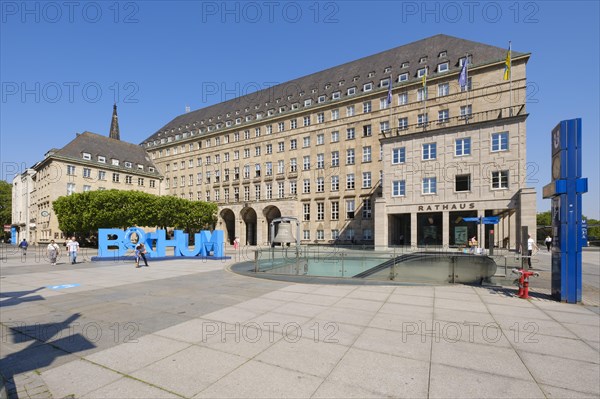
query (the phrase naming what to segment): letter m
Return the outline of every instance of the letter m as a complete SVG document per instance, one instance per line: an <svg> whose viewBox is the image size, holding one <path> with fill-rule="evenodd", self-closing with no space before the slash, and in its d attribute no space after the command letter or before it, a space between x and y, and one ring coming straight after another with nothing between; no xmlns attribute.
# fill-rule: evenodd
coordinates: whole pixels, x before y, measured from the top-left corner
<svg viewBox="0 0 600 399"><path fill-rule="evenodd" d="M214 252L212 256L217 257L223 257L224 237L223 230L214 230L211 235L211 232L204 230L199 233L200 235L200 244L201 248L200 252L200 256L209 256L210 252Z"/></svg>

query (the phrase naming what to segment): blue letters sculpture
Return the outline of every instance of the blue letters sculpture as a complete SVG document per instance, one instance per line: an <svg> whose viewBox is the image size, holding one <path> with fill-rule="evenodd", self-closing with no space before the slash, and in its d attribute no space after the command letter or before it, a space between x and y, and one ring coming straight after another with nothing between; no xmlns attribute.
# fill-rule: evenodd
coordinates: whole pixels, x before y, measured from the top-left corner
<svg viewBox="0 0 600 399"><path fill-rule="evenodd" d="M175 230L173 239L167 241L165 230L157 230L154 232L147 233L142 229L138 227L130 227L125 231L118 229L98 229L98 258L110 258L112 259L125 256L128 251L133 251L136 245L131 240L131 236L135 233L138 238L137 242L146 244L147 254L150 258L161 258L166 257L166 247L174 247L174 257L204 257L219 258L223 257L224 236L223 231L219 230L209 231L202 231L194 235L194 245L193 249L189 249L188 242L188 235L180 230Z"/></svg>

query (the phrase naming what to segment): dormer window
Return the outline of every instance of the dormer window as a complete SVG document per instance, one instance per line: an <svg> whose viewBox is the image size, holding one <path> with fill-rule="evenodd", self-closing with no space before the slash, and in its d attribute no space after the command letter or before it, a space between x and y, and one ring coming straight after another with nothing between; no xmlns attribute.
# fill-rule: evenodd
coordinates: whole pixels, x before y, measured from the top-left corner
<svg viewBox="0 0 600 399"><path fill-rule="evenodd" d="M318 103L320 103L325 102L326 98L326 96L324 95L320 96L318 98Z"/></svg>
<svg viewBox="0 0 600 399"><path fill-rule="evenodd" d="M227 122L226 120L226 127L228 127L232 126L232 121L228 120Z"/></svg>
<svg viewBox="0 0 600 399"><path fill-rule="evenodd" d="M285 106L281 106L279 109L279 113L281 113L285 112Z"/></svg>
<svg viewBox="0 0 600 399"><path fill-rule="evenodd" d="M312 100L310 99L308 99L304 101L304 106L307 107L305 106L310 106L312 102Z"/></svg>
<svg viewBox="0 0 600 399"><path fill-rule="evenodd" d="M101 163L106 163L106 158L103 156L98 156L98 162Z"/></svg>
<svg viewBox="0 0 600 399"><path fill-rule="evenodd" d="M144 166L140 164L137 164L138 171L139 170L143 170L144 168Z"/></svg>
<svg viewBox="0 0 600 399"><path fill-rule="evenodd" d="M408 81L409 77L409 74L406 72L399 75L398 82L404 82Z"/></svg>
<svg viewBox="0 0 600 399"><path fill-rule="evenodd" d="M332 85L330 84L332 83L328 83L325 85L325 89L327 90L330 89Z"/></svg>
<svg viewBox="0 0 600 399"><path fill-rule="evenodd" d="M298 109L299 108L299 104L298 103L294 103L293 105L292 103L292 110Z"/></svg>
<svg viewBox="0 0 600 399"><path fill-rule="evenodd" d="M111 164L114 166L119 166L119 160L117 159L111 159Z"/></svg>
<svg viewBox="0 0 600 399"><path fill-rule="evenodd" d="M370 73L369 71L368 77L370 78L374 76L375 74L374 70L373 72L372 70Z"/></svg>
<svg viewBox="0 0 600 399"><path fill-rule="evenodd" d="M82 158L85 160L91 160L91 154L89 153L84 152L82 155Z"/></svg>
<svg viewBox="0 0 600 399"><path fill-rule="evenodd" d="M353 77L353 82L355 82L360 78L358 75L356 76Z"/></svg>
<svg viewBox="0 0 600 399"><path fill-rule="evenodd" d="M391 72L391 67L387 67L384 69L384 73L386 73L386 74Z"/></svg>
<svg viewBox="0 0 600 399"><path fill-rule="evenodd" d="M401 66L401 68L408 68L410 64L408 63L410 62L403 62Z"/></svg>
<svg viewBox="0 0 600 399"><path fill-rule="evenodd" d="M417 75L419 78L422 77L427 74L427 69L426 67L424 68L420 68L417 73Z"/></svg>
<svg viewBox="0 0 600 399"><path fill-rule="evenodd" d="M380 82L380 87L388 87L389 83L389 78L387 79L381 79Z"/></svg>
<svg viewBox="0 0 600 399"><path fill-rule="evenodd" d="M467 55L467 57L463 57L459 59L459 67L463 68L461 67L463 66L465 61L468 60L468 64L471 65L472 63L472 59L471 55Z"/></svg>
<svg viewBox="0 0 600 399"><path fill-rule="evenodd" d="M347 90L347 95L354 95L356 92L356 87L352 87Z"/></svg>
<svg viewBox="0 0 600 399"><path fill-rule="evenodd" d="M246 122L251 121L252 117L251 115L247 115L245 118Z"/></svg>
<svg viewBox="0 0 600 399"><path fill-rule="evenodd" d="M127 161L124 163L124 164L126 168L132 168L132 163Z"/></svg>
<svg viewBox="0 0 600 399"><path fill-rule="evenodd" d="M445 63L438 64L437 71L438 73L445 72L449 70L449 62L443 62Z"/></svg>
<svg viewBox="0 0 600 399"><path fill-rule="evenodd" d="M422 56L419 60L419 63L422 64L427 62L427 58L425 55L423 58Z"/></svg>
<svg viewBox="0 0 600 399"><path fill-rule="evenodd" d="M438 55L438 58L443 58L447 57L447 51L443 50L445 51L441 51Z"/></svg>
<svg viewBox="0 0 600 399"><path fill-rule="evenodd" d="M345 81L344 80L340 80L338 84L340 86L344 85L345 83Z"/></svg>
<svg viewBox="0 0 600 399"><path fill-rule="evenodd" d="M335 91L337 92L332 93L332 99L335 100L340 99L341 95L341 92L339 91Z"/></svg>
<svg viewBox="0 0 600 399"><path fill-rule="evenodd" d="M154 172L155 171L154 167L150 167L148 168L149 172Z"/></svg>
<svg viewBox="0 0 600 399"><path fill-rule="evenodd" d="M242 120L242 118L236 118L235 122L236 126L237 124L241 124Z"/></svg>
<svg viewBox="0 0 600 399"><path fill-rule="evenodd" d="M317 93L317 89L315 88L313 88L312 91L313 94Z"/></svg>
<svg viewBox="0 0 600 399"><path fill-rule="evenodd" d="M371 91L373 87L372 83L367 83L363 85L363 90L364 92Z"/></svg>

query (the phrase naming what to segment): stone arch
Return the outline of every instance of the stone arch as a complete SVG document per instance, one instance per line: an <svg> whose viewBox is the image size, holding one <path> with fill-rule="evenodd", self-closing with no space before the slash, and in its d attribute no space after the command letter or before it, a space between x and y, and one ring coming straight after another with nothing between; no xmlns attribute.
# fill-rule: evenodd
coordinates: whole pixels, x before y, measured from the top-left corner
<svg viewBox="0 0 600 399"><path fill-rule="evenodd" d="M282 216L279 208L273 205L269 205L263 209L263 213L266 223L266 232L263 232L267 238L267 240L270 244L272 241L270 225L272 220L276 218L280 218Z"/></svg>
<svg viewBox="0 0 600 399"><path fill-rule="evenodd" d="M250 245L254 246L257 245L257 214L255 210L251 207L244 207L240 212L241 219L244 223L245 227L245 241L246 245Z"/></svg>
<svg viewBox="0 0 600 399"><path fill-rule="evenodd" d="M221 219L220 223L224 224L225 235L226 242L232 245L234 240L236 236L236 229L235 216L234 212L230 209L227 208L222 210L219 214L220 219Z"/></svg>

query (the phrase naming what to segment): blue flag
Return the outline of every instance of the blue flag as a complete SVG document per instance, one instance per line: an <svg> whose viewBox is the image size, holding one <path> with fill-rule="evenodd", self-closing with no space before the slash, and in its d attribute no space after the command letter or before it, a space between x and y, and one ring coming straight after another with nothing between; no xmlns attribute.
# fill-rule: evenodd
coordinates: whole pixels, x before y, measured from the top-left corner
<svg viewBox="0 0 600 399"><path fill-rule="evenodd" d="M461 72L460 72L458 80L459 86L462 88L466 88L468 83L467 70L468 58L465 58L465 60L462 66Z"/></svg>
<svg viewBox="0 0 600 399"><path fill-rule="evenodd" d="M393 98L392 97L392 79L390 76L388 88L387 103L388 106L391 106Z"/></svg>

